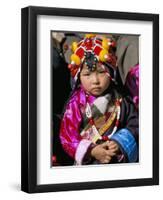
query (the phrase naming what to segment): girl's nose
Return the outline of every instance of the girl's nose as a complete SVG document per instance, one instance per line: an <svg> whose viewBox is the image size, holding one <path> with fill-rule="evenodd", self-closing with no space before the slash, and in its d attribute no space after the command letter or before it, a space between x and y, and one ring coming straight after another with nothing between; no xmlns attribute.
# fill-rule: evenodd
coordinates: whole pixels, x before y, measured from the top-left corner
<svg viewBox="0 0 163 200"><path fill-rule="evenodd" d="M99 84L99 79L97 74L95 73L93 73L92 76L92 84Z"/></svg>

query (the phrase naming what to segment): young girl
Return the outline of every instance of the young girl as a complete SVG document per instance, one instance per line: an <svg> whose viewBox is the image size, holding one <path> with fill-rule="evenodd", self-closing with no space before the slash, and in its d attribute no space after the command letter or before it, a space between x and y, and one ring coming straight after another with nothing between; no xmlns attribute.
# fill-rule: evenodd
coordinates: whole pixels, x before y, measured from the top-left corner
<svg viewBox="0 0 163 200"><path fill-rule="evenodd" d="M115 47L115 43L107 38L100 39L92 34L88 34L85 38L78 43L73 43L72 48L74 52L71 57L71 63L68 65L73 79L73 83L75 86L68 102L65 108L65 111L61 122L60 133L60 138L63 148L74 160L76 165L91 164L101 164L127 162L138 162L138 117L131 100L127 97L123 97L118 93L116 83L116 73L117 69L116 64L116 59L113 50Z"/></svg>

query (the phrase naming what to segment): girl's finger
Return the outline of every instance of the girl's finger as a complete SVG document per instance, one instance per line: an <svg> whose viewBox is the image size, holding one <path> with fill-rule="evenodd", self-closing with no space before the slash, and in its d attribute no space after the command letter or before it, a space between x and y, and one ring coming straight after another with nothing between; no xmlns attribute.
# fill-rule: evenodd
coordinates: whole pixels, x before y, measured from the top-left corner
<svg viewBox="0 0 163 200"><path fill-rule="evenodd" d="M112 141L109 142L110 145L117 144L116 142Z"/></svg>
<svg viewBox="0 0 163 200"><path fill-rule="evenodd" d="M106 164L110 162L110 160L106 159L104 160L100 163Z"/></svg>
<svg viewBox="0 0 163 200"><path fill-rule="evenodd" d="M109 145L109 149L112 149L117 147L117 144L111 144L113 145Z"/></svg>
<svg viewBox="0 0 163 200"><path fill-rule="evenodd" d="M110 142L108 141L105 142L100 145L103 147L108 147Z"/></svg>
<svg viewBox="0 0 163 200"><path fill-rule="evenodd" d="M113 148L109 148L109 150L111 150L113 152L117 152L119 149L119 147L117 146Z"/></svg>
<svg viewBox="0 0 163 200"><path fill-rule="evenodd" d="M106 155L109 156L115 156L116 155L115 151L109 149L108 151L107 149Z"/></svg>
<svg viewBox="0 0 163 200"><path fill-rule="evenodd" d="M105 159L109 161L111 160L111 156L106 156Z"/></svg>

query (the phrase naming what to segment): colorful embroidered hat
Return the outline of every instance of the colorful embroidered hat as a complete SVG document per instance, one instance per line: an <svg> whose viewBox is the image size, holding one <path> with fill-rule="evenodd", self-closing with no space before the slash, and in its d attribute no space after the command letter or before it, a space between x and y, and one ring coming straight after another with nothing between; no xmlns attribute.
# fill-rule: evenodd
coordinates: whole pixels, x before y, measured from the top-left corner
<svg viewBox="0 0 163 200"><path fill-rule="evenodd" d="M110 77L114 82L115 78L115 74L117 66L116 65L116 57L113 51L112 51L115 47L116 45L114 41L110 39L105 37L101 38L99 38L94 34L86 34L84 38L79 42L73 42L71 48L73 52L73 53L70 58L71 62L68 66L69 70L70 70L71 74L75 81L78 79L78 75L84 63L85 63L89 70L92 71L96 68L96 63L98 62L105 65L106 71Z"/></svg>

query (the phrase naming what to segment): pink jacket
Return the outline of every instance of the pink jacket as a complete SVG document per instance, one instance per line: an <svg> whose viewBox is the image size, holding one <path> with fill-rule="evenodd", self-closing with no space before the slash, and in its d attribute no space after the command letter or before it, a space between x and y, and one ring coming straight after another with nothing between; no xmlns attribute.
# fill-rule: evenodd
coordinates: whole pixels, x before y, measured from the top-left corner
<svg viewBox="0 0 163 200"><path fill-rule="evenodd" d="M66 152L75 160L77 164L81 164L84 157L86 153L88 148L92 143L90 140L84 139L80 136L80 126L82 122L82 117L85 110L86 105L87 101L91 106L96 97L89 95L86 99L86 92L82 89L84 88L80 87L74 92L69 101L66 107L66 109L63 118L61 122L60 133L60 139L63 147Z"/></svg>

